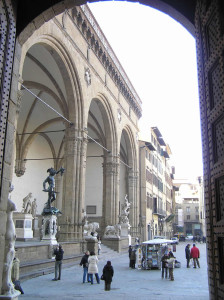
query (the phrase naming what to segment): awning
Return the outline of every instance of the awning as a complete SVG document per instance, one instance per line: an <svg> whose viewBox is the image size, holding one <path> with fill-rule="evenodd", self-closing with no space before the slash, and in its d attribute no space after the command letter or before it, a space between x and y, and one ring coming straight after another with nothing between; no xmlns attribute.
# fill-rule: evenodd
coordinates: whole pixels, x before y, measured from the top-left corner
<svg viewBox="0 0 224 300"><path fill-rule="evenodd" d="M165 220L165 222L169 222L176 216L174 214L170 214Z"/></svg>

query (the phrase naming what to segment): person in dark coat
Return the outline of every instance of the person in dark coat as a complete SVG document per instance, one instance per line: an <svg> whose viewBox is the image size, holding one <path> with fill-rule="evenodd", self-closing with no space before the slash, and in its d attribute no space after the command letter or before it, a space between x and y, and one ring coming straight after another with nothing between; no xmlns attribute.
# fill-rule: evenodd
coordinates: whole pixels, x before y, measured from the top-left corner
<svg viewBox="0 0 224 300"><path fill-rule="evenodd" d="M88 260L90 253L89 251L86 251L84 256L82 258L80 264L80 266L83 266L83 283L85 283L86 279L87 276L87 281L90 282L90 277L88 273Z"/></svg>
<svg viewBox="0 0 224 300"><path fill-rule="evenodd" d="M112 278L114 274L114 270L111 264L111 261L107 261L107 264L104 266L103 271L103 279L105 282L105 291L109 291L111 288L111 286Z"/></svg>
<svg viewBox="0 0 224 300"><path fill-rule="evenodd" d="M164 253L164 254L161 259L162 265L162 279L164 278L164 274L166 279L167 278L168 272L168 263L167 261L169 258L168 254Z"/></svg>
<svg viewBox="0 0 224 300"><path fill-rule="evenodd" d="M61 272L62 262L63 258L64 250L63 250L61 245L60 245L54 250L55 260L55 278L51 280L56 281L61 279ZM58 274L58 270L59 272L59 277Z"/></svg>
<svg viewBox="0 0 224 300"><path fill-rule="evenodd" d="M190 268L189 264L190 262L191 257L190 252L191 252L190 249L190 244L186 244L188 245L185 247L185 254L187 262L187 268Z"/></svg>
<svg viewBox="0 0 224 300"><path fill-rule="evenodd" d="M132 246L130 244L129 246L128 252L129 254L129 267L131 267L131 260L130 259L132 250Z"/></svg>
<svg viewBox="0 0 224 300"><path fill-rule="evenodd" d="M136 250L134 250L136 249L132 250L130 258L130 267L133 269L135 269L136 259Z"/></svg>

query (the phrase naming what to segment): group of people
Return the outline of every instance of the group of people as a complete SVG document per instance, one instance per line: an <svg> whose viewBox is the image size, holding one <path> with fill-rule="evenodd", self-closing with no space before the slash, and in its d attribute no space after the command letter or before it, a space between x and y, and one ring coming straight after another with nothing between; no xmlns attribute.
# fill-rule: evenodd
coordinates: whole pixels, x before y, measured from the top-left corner
<svg viewBox="0 0 224 300"><path fill-rule="evenodd" d="M111 287L112 277L113 279L114 271L112 264L111 266L111 261L107 261L107 262L103 269L103 273L101 277L102 278L99 278L98 269L98 261L99 261L94 251L86 251L84 256L82 258L79 266L83 266L83 283L88 282L92 283L93 285L93 276L95 273L95 277L98 284L100 284L100 279L105 281L105 291L109 291Z"/></svg>
<svg viewBox="0 0 224 300"><path fill-rule="evenodd" d="M174 271L176 257L174 255L172 251L169 252L169 254L167 250L162 257L161 259L162 267L162 279L166 278L167 280L168 278L172 281L174 281L174 274L173 269Z"/></svg>
<svg viewBox="0 0 224 300"><path fill-rule="evenodd" d="M98 257L96 256L94 251L86 251L80 262L80 266L83 266L83 283L88 282L92 284L93 284L93 276L95 273L95 277L98 284L100 284L100 279L105 281L105 291L109 291L111 287L112 277L113 279L114 271L112 264L111 266L111 261L107 261L106 265L104 266L103 271L101 278L99 278L98 269ZM56 281L61 279L61 270L64 251L61 245L59 244L54 250L53 254L55 255L55 277L51 280Z"/></svg>
<svg viewBox="0 0 224 300"><path fill-rule="evenodd" d="M190 250L190 244L186 244L188 245L185 248L185 254L187 262L187 268L190 268L190 260L193 259L193 261L194 267L192 268L196 268L198 266L199 269L200 267L199 259L200 257L200 252L198 248L197 248L195 244L193 244L193 246Z"/></svg>

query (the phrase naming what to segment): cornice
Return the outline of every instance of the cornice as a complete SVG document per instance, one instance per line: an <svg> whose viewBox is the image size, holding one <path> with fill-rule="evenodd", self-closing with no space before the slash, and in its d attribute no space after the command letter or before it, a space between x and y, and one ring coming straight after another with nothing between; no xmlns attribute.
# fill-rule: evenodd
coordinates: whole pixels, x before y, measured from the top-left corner
<svg viewBox="0 0 224 300"><path fill-rule="evenodd" d="M107 73L113 81L121 93L131 106L139 118L142 116L142 109L141 107L142 103L134 88L121 65L98 24L87 5L84 5L79 7L75 7L67 11L73 22L79 29L84 38L101 63L105 69Z"/></svg>

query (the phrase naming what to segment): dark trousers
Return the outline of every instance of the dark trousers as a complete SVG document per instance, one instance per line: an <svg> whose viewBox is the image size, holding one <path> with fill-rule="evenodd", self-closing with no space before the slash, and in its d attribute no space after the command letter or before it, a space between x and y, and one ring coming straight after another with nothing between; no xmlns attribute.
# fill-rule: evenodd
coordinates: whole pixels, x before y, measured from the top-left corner
<svg viewBox="0 0 224 300"><path fill-rule="evenodd" d="M111 288L111 283L109 283L105 281L105 291L109 291Z"/></svg>
<svg viewBox="0 0 224 300"><path fill-rule="evenodd" d="M130 267L134 269L135 269L135 265L136 261L134 260L130 260Z"/></svg>
<svg viewBox="0 0 224 300"><path fill-rule="evenodd" d="M190 260L190 258L185 259L187 260L187 268L191 267L189 266Z"/></svg>
<svg viewBox="0 0 224 300"><path fill-rule="evenodd" d="M165 274L165 278L167 278L168 270L168 268L164 267L162 267L162 278L164 278L164 272Z"/></svg>

